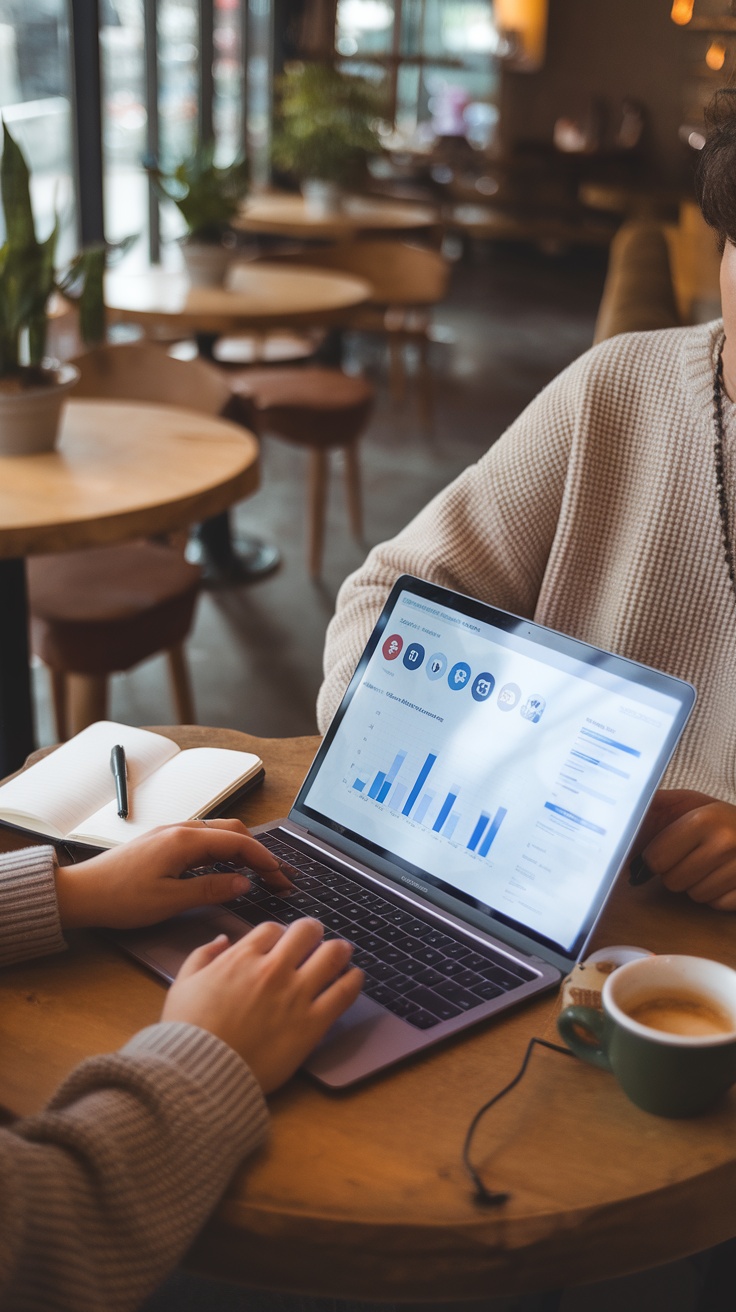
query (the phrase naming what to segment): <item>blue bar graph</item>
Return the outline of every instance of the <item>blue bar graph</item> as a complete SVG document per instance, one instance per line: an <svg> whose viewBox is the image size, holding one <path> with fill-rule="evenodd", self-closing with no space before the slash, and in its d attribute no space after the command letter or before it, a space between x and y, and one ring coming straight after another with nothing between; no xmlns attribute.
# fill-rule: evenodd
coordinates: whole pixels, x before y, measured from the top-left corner
<svg viewBox="0 0 736 1312"><path fill-rule="evenodd" d="M389 805L392 809L397 810L400 808L407 793L407 786L402 783L397 783L394 787Z"/></svg>
<svg viewBox="0 0 736 1312"><path fill-rule="evenodd" d="M499 806L478 850L479 856L486 857L504 818L507 813L507 809Z"/></svg>
<svg viewBox="0 0 736 1312"><path fill-rule="evenodd" d="M457 794L450 792L447 796L432 827L434 832L440 832L452 809L453 804L457 799Z"/></svg>
<svg viewBox="0 0 736 1312"><path fill-rule="evenodd" d="M372 799L376 799L386 778L385 772L378 772L375 777L368 792L368 797Z"/></svg>
<svg viewBox="0 0 736 1312"><path fill-rule="evenodd" d="M399 751L395 756L388 772L378 772L374 778L368 793L370 798L381 803L385 802L394 781L406 757L406 751Z"/></svg>
<svg viewBox="0 0 736 1312"><path fill-rule="evenodd" d="M486 826L490 819L490 815L482 811L476 825L467 844L467 848L472 851L475 851L482 834Z"/></svg>
<svg viewBox="0 0 736 1312"><path fill-rule="evenodd" d="M449 840L452 836L459 819L459 813L453 812L446 822L444 829L444 836Z"/></svg>
<svg viewBox="0 0 736 1312"><path fill-rule="evenodd" d="M403 816L409 816L420 794L422 788L437 759L436 754L429 753L411 790L402 810Z"/></svg>
<svg viewBox="0 0 736 1312"><path fill-rule="evenodd" d="M427 811L436 794L430 791L424 794L416 810L414 817L415 821L419 823L423 821Z"/></svg>
<svg viewBox="0 0 736 1312"><path fill-rule="evenodd" d="M388 772L386 775L386 780L389 784L393 783L407 755L406 751L400 750L396 755Z"/></svg>
<svg viewBox="0 0 736 1312"><path fill-rule="evenodd" d="M355 790L362 792L366 786L366 781L356 778L352 787Z"/></svg>

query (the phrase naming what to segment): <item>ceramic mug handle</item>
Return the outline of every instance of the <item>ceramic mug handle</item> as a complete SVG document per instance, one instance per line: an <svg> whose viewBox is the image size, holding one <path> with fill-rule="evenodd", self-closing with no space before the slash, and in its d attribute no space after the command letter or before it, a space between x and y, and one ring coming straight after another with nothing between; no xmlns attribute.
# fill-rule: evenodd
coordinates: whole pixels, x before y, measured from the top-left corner
<svg viewBox="0 0 736 1312"><path fill-rule="evenodd" d="M610 1072L611 1068L605 1045L606 1032L608 1025L605 1015L594 1008L576 1005L566 1007L560 1014L557 1024L560 1035L575 1055L600 1068Z"/></svg>

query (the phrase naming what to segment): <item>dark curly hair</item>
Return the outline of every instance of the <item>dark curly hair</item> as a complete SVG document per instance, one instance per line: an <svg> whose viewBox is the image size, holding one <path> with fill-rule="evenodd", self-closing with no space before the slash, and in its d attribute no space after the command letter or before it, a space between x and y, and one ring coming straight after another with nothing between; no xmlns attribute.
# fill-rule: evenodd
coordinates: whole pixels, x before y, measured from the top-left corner
<svg viewBox="0 0 736 1312"><path fill-rule="evenodd" d="M721 252L727 240L736 244L736 88L723 88L716 93L705 111L706 141L699 158L695 176L696 196L706 222L716 231Z"/></svg>

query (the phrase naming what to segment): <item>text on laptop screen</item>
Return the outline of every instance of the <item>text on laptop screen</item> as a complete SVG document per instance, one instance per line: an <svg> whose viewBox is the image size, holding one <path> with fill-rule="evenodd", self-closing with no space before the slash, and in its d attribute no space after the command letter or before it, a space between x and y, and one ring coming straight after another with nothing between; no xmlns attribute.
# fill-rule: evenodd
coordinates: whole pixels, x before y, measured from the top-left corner
<svg viewBox="0 0 736 1312"><path fill-rule="evenodd" d="M357 672L349 698L316 772L310 774L297 802L307 811L460 898L569 951L578 940L614 863L617 869L633 834L632 818L654 773L664 767L681 703L660 690L610 672L615 659L564 639L560 642L589 652L585 662L545 642L557 636L519 620L508 630L437 603L410 590L401 590L367 662Z"/></svg>

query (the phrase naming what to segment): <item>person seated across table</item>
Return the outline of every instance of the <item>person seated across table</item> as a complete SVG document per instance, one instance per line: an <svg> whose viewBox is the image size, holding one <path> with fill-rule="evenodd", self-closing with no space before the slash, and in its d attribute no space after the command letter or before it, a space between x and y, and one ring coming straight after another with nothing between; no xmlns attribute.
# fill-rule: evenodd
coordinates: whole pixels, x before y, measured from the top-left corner
<svg viewBox="0 0 736 1312"><path fill-rule="evenodd" d="M692 718L636 843L640 872L660 875L667 887L718 908L736 911L736 583L736 184L736 90L718 93L708 112L709 132L699 163L698 186L700 205L721 244L722 320L694 327L619 335L589 350L546 387L487 453L446 488L397 537L372 549L362 567L344 582L327 635L317 717L322 732L327 728L393 581L403 572L429 579L586 641L694 682L699 695Z"/></svg>
<svg viewBox="0 0 736 1312"><path fill-rule="evenodd" d="M0 1128L0 1307L33 1312L66 1309L73 1312L121 1312L135 1308L175 1266L218 1201L238 1163L265 1140L268 1118L264 1096L284 1083L361 989L362 971L347 967L352 948L342 939L321 943L322 927L303 918L286 929L272 922L260 925L231 947L223 935L192 953L166 996L160 1022L139 1032L120 1051L86 1060L71 1073L42 1112ZM232 861L258 870L276 891L290 886L278 862L236 821L218 820L162 828L76 866L57 868L51 847L28 848L0 855L0 964L63 950L63 930L88 926L122 928L151 924L190 907L232 900L249 886L245 876L222 873L180 881L182 871L217 861Z"/></svg>

